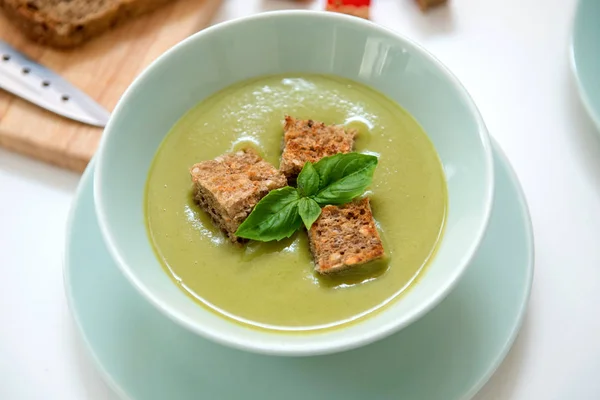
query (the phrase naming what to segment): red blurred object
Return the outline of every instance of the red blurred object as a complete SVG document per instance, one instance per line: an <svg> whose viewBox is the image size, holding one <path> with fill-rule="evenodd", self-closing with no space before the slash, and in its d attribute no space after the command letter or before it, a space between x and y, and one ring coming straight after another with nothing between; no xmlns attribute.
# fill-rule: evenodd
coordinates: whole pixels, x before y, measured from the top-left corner
<svg viewBox="0 0 600 400"><path fill-rule="evenodd" d="M371 0L327 0L326 10L329 11L337 12L351 15L367 19L369 19L370 15L370 10Z"/></svg>

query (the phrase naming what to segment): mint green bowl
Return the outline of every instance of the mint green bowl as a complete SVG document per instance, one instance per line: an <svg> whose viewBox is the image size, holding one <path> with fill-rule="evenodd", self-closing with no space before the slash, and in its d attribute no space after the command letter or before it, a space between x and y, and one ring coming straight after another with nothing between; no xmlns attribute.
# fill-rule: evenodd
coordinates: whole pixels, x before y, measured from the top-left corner
<svg viewBox="0 0 600 400"><path fill-rule="evenodd" d="M578 3L573 26L573 32L571 49L572 65L580 95L584 105L595 124L598 130L600 127L600 1L596 0L580 0Z"/></svg>
<svg viewBox="0 0 600 400"><path fill-rule="evenodd" d="M180 43L153 62L135 81L120 100L104 133L97 156L94 191L99 226L111 254L124 274L146 299L173 320L195 333L229 346L255 352L283 355L308 355L330 353L357 347L384 337L407 326L438 304L453 288L467 268L485 233L492 206L494 182L492 153L489 138L481 117L471 98L455 77L427 51L407 38L362 19L328 12L285 11L267 13L223 23L200 32ZM314 334L283 334L254 330L234 323L196 304L175 285L163 270L147 238L144 213L144 189L149 168L159 145L174 123L190 108L208 96L236 82L253 77L287 72L332 74L358 81L377 89L396 101L413 115L425 129L439 153L446 174L449 196L449 212L444 236L437 254L418 284L382 311L360 323L345 328Z"/></svg>

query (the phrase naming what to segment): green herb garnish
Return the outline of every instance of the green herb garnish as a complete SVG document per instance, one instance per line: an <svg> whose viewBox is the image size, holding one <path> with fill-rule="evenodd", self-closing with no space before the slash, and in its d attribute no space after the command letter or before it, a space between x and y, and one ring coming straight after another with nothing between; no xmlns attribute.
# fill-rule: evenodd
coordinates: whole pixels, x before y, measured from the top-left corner
<svg viewBox="0 0 600 400"><path fill-rule="evenodd" d="M321 208L317 202L313 198L305 197L300 199L298 203L298 211L301 218L306 228L306 229L310 229L312 225L321 214Z"/></svg>
<svg viewBox="0 0 600 400"><path fill-rule="evenodd" d="M297 180L298 188L289 186L269 192L265 197L258 202L248 217L237 229L236 235L243 238L261 241L280 240L289 237L303 225L309 229L319 216L321 212L321 207L330 204L339 205L347 203L362 194L371 182L378 161L376 156L354 153L346 153L323 158L314 164L307 162L298 176Z"/></svg>

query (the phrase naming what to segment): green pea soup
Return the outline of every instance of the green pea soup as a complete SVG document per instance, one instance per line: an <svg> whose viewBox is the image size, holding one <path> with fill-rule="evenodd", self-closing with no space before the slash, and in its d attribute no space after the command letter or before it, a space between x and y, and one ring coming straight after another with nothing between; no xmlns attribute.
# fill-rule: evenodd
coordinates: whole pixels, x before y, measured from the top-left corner
<svg viewBox="0 0 600 400"><path fill-rule="evenodd" d="M145 203L145 214L150 241L165 271L182 290L200 305L231 319L257 328L284 331L315 331L342 326L361 319L395 301L416 282L433 256L442 236L447 206L446 182L441 163L432 143L418 123L400 106L385 96L361 84L332 76L299 74L295 75L262 77L233 85L204 100L185 114L167 135L156 154L148 176ZM283 135L282 122L285 115L343 125L359 130L354 151L378 155L379 162L367 194L386 252L385 265L366 273L350 273L324 278L315 273L305 230L299 231L287 240L266 243L252 242L241 248L231 244L192 199L189 169L192 164L249 146L255 148L269 162L278 168Z"/></svg>

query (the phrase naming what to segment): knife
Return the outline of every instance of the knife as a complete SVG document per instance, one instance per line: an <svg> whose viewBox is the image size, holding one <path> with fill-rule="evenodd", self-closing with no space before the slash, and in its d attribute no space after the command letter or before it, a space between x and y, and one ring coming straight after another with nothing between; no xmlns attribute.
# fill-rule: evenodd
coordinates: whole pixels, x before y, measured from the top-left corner
<svg viewBox="0 0 600 400"><path fill-rule="evenodd" d="M0 88L12 93L47 110L67 118L95 126L104 127L110 117L110 113L90 97L54 72L30 59L0 39Z"/></svg>

